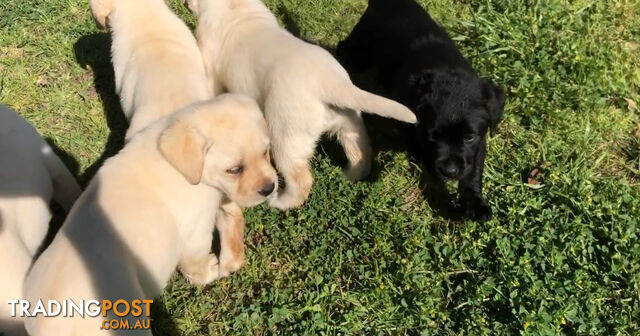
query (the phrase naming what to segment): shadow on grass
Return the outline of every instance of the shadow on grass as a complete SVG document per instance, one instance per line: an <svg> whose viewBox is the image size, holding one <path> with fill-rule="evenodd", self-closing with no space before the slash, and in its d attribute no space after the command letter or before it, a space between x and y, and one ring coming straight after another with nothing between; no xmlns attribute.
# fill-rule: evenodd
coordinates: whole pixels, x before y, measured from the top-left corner
<svg viewBox="0 0 640 336"><path fill-rule="evenodd" d="M104 112L110 132L105 148L100 158L85 171L79 178L81 184L86 185L106 159L116 154L123 147L125 134L128 126L128 123L121 108L119 98L115 90L115 85L114 74L110 59L111 51L111 36L107 33L94 33L80 38L74 45L74 53L77 61L84 69L89 68L93 71L95 89L99 96L103 105Z"/></svg>
<svg viewBox="0 0 640 336"><path fill-rule="evenodd" d="M110 33L93 33L82 37L74 44L74 52L77 63L85 69L90 68L93 73L95 89L101 100L110 133L104 150L99 159L88 168L79 178L79 182L83 185L87 185L91 179L106 160L119 152L124 145L124 140L128 124L121 107L119 98L116 92L114 71L111 62L111 49L112 41ZM151 323L154 336L174 336L179 335L178 329L162 301L154 300L152 308L152 317L155 322Z"/></svg>

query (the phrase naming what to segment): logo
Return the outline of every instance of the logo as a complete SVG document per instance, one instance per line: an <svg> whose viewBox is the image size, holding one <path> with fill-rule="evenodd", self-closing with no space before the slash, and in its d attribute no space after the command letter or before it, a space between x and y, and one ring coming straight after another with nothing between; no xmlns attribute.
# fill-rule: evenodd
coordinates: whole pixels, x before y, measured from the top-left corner
<svg viewBox="0 0 640 336"><path fill-rule="evenodd" d="M76 317L87 318L85 317L94 318L102 317L104 318L100 325L100 329L117 330L126 330L149 329L150 325L151 304L154 300L118 300L114 301L108 300L81 300L78 302L71 300L47 300L46 304L40 299L33 306L29 300L9 300L8 303L11 307L11 317L33 318L41 316L48 318L69 318Z"/></svg>

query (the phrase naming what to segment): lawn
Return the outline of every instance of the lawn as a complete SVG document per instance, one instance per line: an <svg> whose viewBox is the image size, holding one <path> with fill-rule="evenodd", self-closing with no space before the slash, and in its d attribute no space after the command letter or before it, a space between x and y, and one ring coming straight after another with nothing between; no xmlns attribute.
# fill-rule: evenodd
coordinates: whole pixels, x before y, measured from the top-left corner
<svg viewBox="0 0 640 336"><path fill-rule="evenodd" d="M342 176L340 165L344 162L332 141L323 141L313 162L315 182L309 202L299 209L284 213L262 206L246 211L247 265L237 274L206 287L192 287L177 273L153 308L155 335L540 335L640 335L640 79L640 0L421 0L428 10L449 32L480 73L504 87L508 97L504 120L490 141L485 177L486 195L494 212L494 219L486 223L450 219L440 203L430 200L422 172L403 149L405 138L380 119L367 119L376 152L373 175L365 182L351 183ZM95 28L86 0L1 0L0 5L0 101L15 108L53 144L82 182L87 183L102 161L119 150L126 125L113 90L108 34ZM307 40L331 49L350 32L367 5L365 0L267 0L268 5L288 27ZM171 6L192 25L195 19L175 0ZM362 86L375 89L373 73L357 80Z"/></svg>

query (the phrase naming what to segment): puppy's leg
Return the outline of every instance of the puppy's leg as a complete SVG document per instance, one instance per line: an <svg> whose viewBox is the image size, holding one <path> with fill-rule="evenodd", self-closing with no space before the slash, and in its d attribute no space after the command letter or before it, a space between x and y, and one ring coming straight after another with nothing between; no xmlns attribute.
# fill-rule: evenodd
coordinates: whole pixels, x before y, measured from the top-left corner
<svg viewBox="0 0 640 336"><path fill-rule="evenodd" d="M207 284L219 278L219 265L218 258L210 252L213 239L213 232L215 221L214 216L203 216L205 217L196 224L198 227L194 229L192 235L182 242L183 247L182 256L179 262L179 267L181 272L191 283L199 285Z"/></svg>
<svg viewBox="0 0 640 336"><path fill-rule="evenodd" d="M273 157L279 173L283 176L285 184L284 189L279 191L277 197L269 200L270 205L281 210L284 210L297 207L303 204L308 197L313 183L313 177L310 169L309 162L313 154L315 145L315 139L307 136L301 136L293 137L282 134L272 139L272 149Z"/></svg>
<svg viewBox="0 0 640 336"><path fill-rule="evenodd" d="M221 277L225 277L241 268L245 261L244 239L244 226L245 224L241 208L235 203L231 201L227 201L221 207L217 215L216 224L220 237L219 273Z"/></svg>
<svg viewBox="0 0 640 336"><path fill-rule="evenodd" d="M300 206L305 202L309 195L313 181L313 177L310 169L309 162L314 153L316 142L326 129L326 121L328 112L323 104L317 101L315 97L296 97L292 99L288 90L286 94L273 94L265 105L265 114L272 136L272 156L278 170L285 182L284 189L279 190L277 197L269 200L270 205L281 210L284 210Z"/></svg>
<svg viewBox="0 0 640 336"><path fill-rule="evenodd" d="M56 156L51 148L48 145L42 150L43 154L43 161L51 177L53 186L53 199L59 204L68 212L82 191L75 178L60 159Z"/></svg>
<svg viewBox="0 0 640 336"><path fill-rule="evenodd" d="M205 285L219 278L219 265L218 258L213 254L208 254L203 256L186 258L180 261L179 267L181 272L190 283L198 285Z"/></svg>
<svg viewBox="0 0 640 336"><path fill-rule="evenodd" d="M483 172L486 149L486 141L483 141L476 155L472 172L459 182L459 188L460 199L459 204L466 217L480 221L486 221L492 219L492 211L482 194Z"/></svg>
<svg viewBox="0 0 640 336"><path fill-rule="evenodd" d="M313 177L310 170L309 161L313 153L313 150L306 152L303 158L292 158L282 151L274 151L274 158L279 171L283 176L285 183L285 188L279 192L277 197L269 200L270 205L281 210L285 210L297 207L303 204L308 197L313 183Z"/></svg>
<svg viewBox="0 0 640 336"><path fill-rule="evenodd" d="M345 170L345 175L353 181L361 180L369 174L371 169L371 147L364 123L358 112L346 110L341 113L340 119L342 119L335 131L338 140L341 144L345 152L347 158L349 162L349 166Z"/></svg>

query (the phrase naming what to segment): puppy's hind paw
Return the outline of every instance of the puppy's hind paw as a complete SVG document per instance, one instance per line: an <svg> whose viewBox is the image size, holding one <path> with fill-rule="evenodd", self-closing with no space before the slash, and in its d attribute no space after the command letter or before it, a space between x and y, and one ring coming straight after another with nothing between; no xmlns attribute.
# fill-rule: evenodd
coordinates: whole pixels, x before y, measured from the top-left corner
<svg viewBox="0 0 640 336"><path fill-rule="evenodd" d="M484 222L492 219L492 210L486 202L482 197L474 197L472 198L462 199L459 204L459 206L463 212L466 217L480 222Z"/></svg>
<svg viewBox="0 0 640 336"><path fill-rule="evenodd" d="M190 283L197 285L205 285L219 278L220 278L219 262L217 257L213 254L208 255L203 257L184 260L180 262L180 271Z"/></svg>

